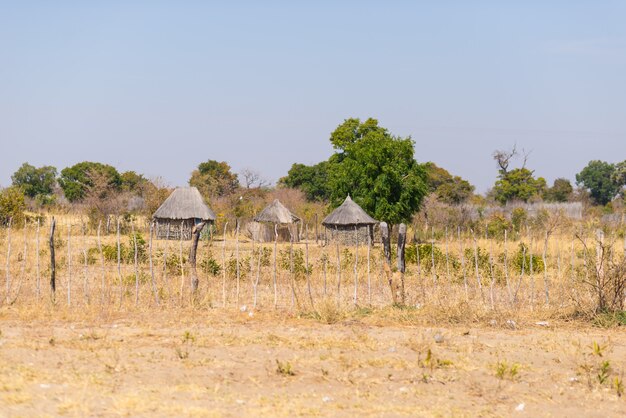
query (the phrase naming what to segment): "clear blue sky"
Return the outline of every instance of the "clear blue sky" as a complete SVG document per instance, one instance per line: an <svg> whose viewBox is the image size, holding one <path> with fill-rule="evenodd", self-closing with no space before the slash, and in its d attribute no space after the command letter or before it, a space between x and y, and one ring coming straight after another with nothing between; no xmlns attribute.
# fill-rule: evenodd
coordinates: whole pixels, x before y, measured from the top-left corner
<svg viewBox="0 0 626 418"><path fill-rule="evenodd" d="M347 117L375 117L394 134L414 137L418 161L432 161L471 181L482 193L495 182L496 169L491 152L514 145L532 151L528 166L551 182L557 176L573 179L591 158L617 162L626 159L626 1L311 1L220 2L168 1L19 1L0 1L0 185L8 185L12 173L25 161L35 165L50 164L62 168L87 159L162 177L171 185L184 185L196 164L207 159L226 160L237 171L253 167L272 181L284 176L293 162L315 163L330 156L329 133Z"/></svg>

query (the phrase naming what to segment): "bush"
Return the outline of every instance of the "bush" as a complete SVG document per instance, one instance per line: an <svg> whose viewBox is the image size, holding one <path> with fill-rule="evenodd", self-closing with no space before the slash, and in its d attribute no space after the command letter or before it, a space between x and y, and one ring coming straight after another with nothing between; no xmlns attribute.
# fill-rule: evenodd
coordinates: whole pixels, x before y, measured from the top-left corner
<svg viewBox="0 0 626 418"><path fill-rule="evenodd" d="M405 247L405 260L407 264L417 264L418 256L421 265L424 270L429 272L432 268L432 259L434 254L435 267L439 270L446 267L446 259L445 255L438 246L429 244L412 244ZM454 256L449 255L448 259L450 264L450 268L455 270L460 267L459 261Z"/></svg>
<svg viewBox="0 0 626 418"><path fill-rule="evenodd" d="M120 259L122 263L129 264L134 263L134 244L135 246L132 233L128 238L129 243L127 244L120 242ZM135 236L137 241L137 258L139 263L146 262L148 258L146 241L139 232L135 232ZM109 262L117 262L117 243L113 244L106 244L102 245L102 249L105 260ZM99 253L98 248L91 248L87 251L92 252Z"/></svg>
<svg viewBox="0 0 626 418"><path fill-rule="evenodd" d="M527 213L525 209L521 207L516 207L511 213L511 222L513 227L516 232L520 232L523 226L526 222L528 218Z"/></svg>
<svg viewBox="0 0 626 418"><path fill-rule="evenodd" d="M239 275L241 279L245 278L251 270L250 257L248 257L239 260ZM227 262L226 266L226 270L229 276L229 277L236 278L237 274L237 262L236 258L231 256L231 257Z"/></svg>
<svg viewBox="0 0 626 418"><path fill-rule="evenodd" d="M499 213L492 214L487 222L487 232L491 238L504 239L504 235L506 230L510 231L514 225L506 218L505 214Z"/></svg>
<svg viewBox="0 0 626 418"><path fill-rule="evenodd" d="M295 249L293 252L293 270L295 274L296 278L300 278L304 277L307 272L310 274L312 271L312 265L309 265L308 272L305 263L304 253L302 249ZM280 250L279 252L278 263L281 269L287 271L291 271L290 250ZM349 261L349 258L346 256L342 258L342 263L345 261ZM354 264L354 256L350 254L352 262L352 267ZM346 253L347 249L345 249L344 254Z"/></svg>
<svg viewBox="0 0 626 418"><path fill-rule="evenodd" d="M219 263L210 255L208 257L204 258L200 261L200 266L202 271L207 274L211 274L213 276L218 276L221 272L221 267Z"/></svg>
<svg viewBox="0 0 626 418"><path fill-rule="evenodd" d="M544 264L542 258L538 255L532 255L532 259L529 249L527 245L520 242L518 250L514 255L513 260L513 265L517 273L521 274L523 264L525 273L529 274L530 270L531 258L532 260L532 273L538 273L543 272Z"/></svg>
<svg viewBox="0 0 626 418"><path fill-rule="evenodd" d="M25 216L24 213L26 209L25 196L21 189L17 187L9 187L0 192L0 224L7 224L11 218L12 220L12 225L20 227L24 225Z"/></svg>

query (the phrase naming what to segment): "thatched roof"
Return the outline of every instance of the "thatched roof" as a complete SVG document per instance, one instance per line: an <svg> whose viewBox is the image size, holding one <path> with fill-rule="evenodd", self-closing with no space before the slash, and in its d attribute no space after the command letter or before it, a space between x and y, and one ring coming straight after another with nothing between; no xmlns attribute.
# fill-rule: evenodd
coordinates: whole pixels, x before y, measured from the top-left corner
<svg viewBox="0 0 626 418"><path fill-rule="evenodd" d="M174 219L179 220L197 218L204 220L213 221L217 218L214 213L205 203L196 187L180 187L175 189L172 193L155 212L153 217L163 219Z"/></svg>
<svg viewBox="0 0 626 418"><path fill-rule="evenodd" d="M330 214L322 221L323 225L328 227L335 226L362 225L372 225L378 223L378 222L370 216L357 204L348 196L343 203Z"/></svg>
<svg viewBox="0 0 626 418"><path fill-rule="evenodd" d="M278 199L276 199L261 211L254 219L254 221L259 222L265 222L277 224L291 224L300 221L300 218L295 215L288 210Z"/></svg>

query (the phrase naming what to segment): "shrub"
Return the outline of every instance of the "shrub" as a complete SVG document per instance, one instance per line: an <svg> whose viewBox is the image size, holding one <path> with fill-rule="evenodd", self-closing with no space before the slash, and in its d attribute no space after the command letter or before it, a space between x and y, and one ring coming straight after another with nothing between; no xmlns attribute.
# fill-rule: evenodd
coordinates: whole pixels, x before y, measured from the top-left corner
<svg viewBox="0 0 626 418"><path fill-rule="evenodd" d="M531 258L532 260L532 273L538 273L542 272L544 268L544 264L542 258L538 255L531 255L528 247L525 243L520 243L518 250L513 257L513 265L517 273L521 275L522 265L524 265L524 269L525 273L530 273Z"/></svg>
<svg viewBox="0 0 626 418"><path fill-rule="evenodd" d="M17 187L10 187L0 191L0 223L7 224L10 218L12 221L12 226L23 226L25 218L23 213L26 209L25 196L21 189Z"/></svg>
<svg viewBox="0 0 626 418"><path fill-rule="evenodd" d="M302 278L308 271L309 275L312 271L312 266L310 264L307 272L305 261L303 249L294 249L293 252L293 270L296 278ZM279 252L278 263L281 269L287 271L291 271L290 249L285 250L280 250ZM345 260L348 264L349 257L342 257L342 264ZM352 266L354 263L354 257L350 254L352 262ZM346 253L347 249L345 249L344 254Z"/></svg>
<svg viewBox="0 0 626 418"><path fill-rule="evenodd" d="M441 270L442 268L446 269L446 257L445 255L438 246L430 244L411 244L405 247L405 260L407 264L411 263L416 265L419 256L420 263L423 269L428 272L432 269L432 259L434 255L436 269ZM459 270L460 264L456 257L449 255L448 258L451 270Z"/></svg>
<svg viewBox="0 0 626 418"><path fill-rule="evenodd" d="M208 257L204 258L200 261L200 265L201 269L204 273L210 274L213 276L218 276L221 272L221 267L219 263L210 255Z"/></svg>
<svg viewBox="0 0 626 418"><path fill-rule="evenodd" d="M524 224L525 224L528 218L527 213L525 209L521 207L516 207L511 213L511 222L513 227L516 232L519 232Z"/></svg>
<svg viewBox="0 0 626 418"><path fill-rule="evenodd" d="M487 223L487 231L490 237L499 239L503 239L506 230L510 231L513 227L512 223L508 220L504 214L500 213L493 213L490 217Z"/></svg>

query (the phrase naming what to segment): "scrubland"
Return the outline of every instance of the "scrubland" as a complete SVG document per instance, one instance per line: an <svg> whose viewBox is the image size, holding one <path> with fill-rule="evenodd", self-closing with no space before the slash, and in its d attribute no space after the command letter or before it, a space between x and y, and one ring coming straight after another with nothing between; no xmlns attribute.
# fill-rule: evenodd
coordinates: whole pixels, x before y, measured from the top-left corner
<svg viewBox="0 0 626 418"><path fill-rule="evenodd" d="M622 416L626 408L623 383L626 366L626 340L624 311L608 309L623 271L623 237L606 230L603 238L594 230L551 233L546 244L544 231L490 237L468 231L438 230L415 236L421 243L407 243L403 298L401 292L402 273L385 268L381 245L317 245L313 237L297 243L262 244L234 234L203 239L198 248L198 290L191 295L191 271L188 261L189 242L150 240L147 225L138 223L120 234L120 267L115 233L97 235L78 220L58 218L55 240L57 288L53 299L50 288L49 221L41 226L38 239L36 226L0 231L2 302L0 309L0 416L355 416L513 416ZM599 297L605 297L605 309L598 309Z"/></svg>

